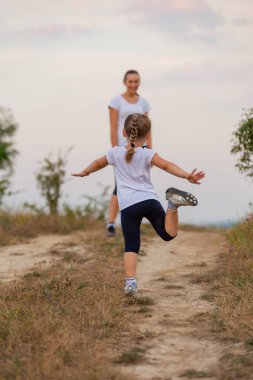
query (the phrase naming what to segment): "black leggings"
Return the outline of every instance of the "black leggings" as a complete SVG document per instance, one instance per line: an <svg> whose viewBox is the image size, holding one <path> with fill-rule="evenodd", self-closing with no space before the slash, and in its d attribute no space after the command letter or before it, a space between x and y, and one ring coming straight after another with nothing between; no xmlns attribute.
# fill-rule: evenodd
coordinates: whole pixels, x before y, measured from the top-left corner
<svg viewBox="0 0 253 380"><path fill-rule="evenodd" d="M133 252L138 253L140 249L140 227L143 217L148 219L155 230L162 239L166 241L170 241L174 238L167 233L164 226L165 220L165 212L160 202L154 199L151 199L139 202L126 208L121 211L121 222L125 243L125 252Z"/></svg>

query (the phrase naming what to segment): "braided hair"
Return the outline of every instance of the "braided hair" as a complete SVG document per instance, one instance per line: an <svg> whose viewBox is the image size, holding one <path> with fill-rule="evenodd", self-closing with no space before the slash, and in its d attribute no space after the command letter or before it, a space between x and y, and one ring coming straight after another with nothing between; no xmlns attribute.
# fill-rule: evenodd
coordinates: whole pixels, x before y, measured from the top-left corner
<svg viewBox="0 0 253 380"><path fill-rule="evenodd" d="M132 158L135 153L135 143L138 138L142 138L145 137L150 130L151 128L151 124L150 120L146 115L138 113L137 113L129 115L126 119L124 126L126 133L129 138L130 144L131 145L128 149L126 153L126 160L127 162L131 162Z"/></svg>

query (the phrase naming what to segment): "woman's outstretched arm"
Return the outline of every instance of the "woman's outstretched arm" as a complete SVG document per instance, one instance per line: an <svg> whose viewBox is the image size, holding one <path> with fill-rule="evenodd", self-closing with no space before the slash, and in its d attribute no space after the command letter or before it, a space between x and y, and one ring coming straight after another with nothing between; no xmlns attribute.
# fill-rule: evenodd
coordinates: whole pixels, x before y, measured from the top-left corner
<svg viewBox="0 0 253 380"><path fill-rule="evenodd" d="M152 149L152 131L150 131L146 140L146 144L149 149ZM146 112L145 111L144 115L148 116L148 113Z"/></svg>
<svg viewBox="0 0 253 380"><path fill-rule="evenodd" d="M118 110L115 109L111 107L109 109L110 127L110 131L111 143L112 147L117 146L118 144Z"/></svg>
<svg viewBox="0 0 253 380"><path fill-rule="evenodd" d="M87 176L93 172L100 170L107 166L109 164L107 160L106 155L104 155L104 156L95 160L88 166L80 172L78 173L71 173L72 176L82 177Z"/></svg>

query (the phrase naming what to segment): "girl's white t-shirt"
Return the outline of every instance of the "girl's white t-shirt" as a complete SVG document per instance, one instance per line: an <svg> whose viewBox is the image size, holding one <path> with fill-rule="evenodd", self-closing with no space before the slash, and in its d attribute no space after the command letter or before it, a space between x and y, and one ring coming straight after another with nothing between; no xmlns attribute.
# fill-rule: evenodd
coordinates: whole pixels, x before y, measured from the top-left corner
<svg viewBox="0 0 253 380"><path fill-rule="evenodd" d="M109 150L106 154L107 159L109 164L113 166L117 185L117 195L120 210L142 201L150 199L154 199L159 200L151 181L150 176L151 161L156 152L151 149L139 147L135 149L135 153L132 158L131 162L127 162L125 158L127 149L123 146L115 146Z"/></svg>
<svg viewBox="0 0 253 380"><path fill-rule="evenodd" d="M135 103L130 103L124 99L123 95L119 95L112 98L108 106L109 108L113 108L117 110L118 110L118 146L125 146L127 142L127 141L126 137L124 137L122 132L124 127L124 122L128 115L135 113L142 113L140 114L148 113L150 110L150 106L148 102L144 99L141 97L139 97L137 102Z"/></svg>

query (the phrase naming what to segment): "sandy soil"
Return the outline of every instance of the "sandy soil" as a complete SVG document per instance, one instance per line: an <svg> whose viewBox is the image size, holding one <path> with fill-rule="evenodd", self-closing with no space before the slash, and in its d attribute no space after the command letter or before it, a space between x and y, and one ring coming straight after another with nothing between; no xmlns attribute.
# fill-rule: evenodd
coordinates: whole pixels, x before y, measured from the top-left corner
<svg viewBox="0 0 253 380"><path fill-rule="evenodd" d="M33 271L38 271L44 269L58 260L67 252L71 246L71 252L75 251L81 253L85 250L83 246L79 246L75 244L75 235L45 235L47 236L42 236L29 240L29 242L21 244L12 245L0 248L0 281L9 281L14 280L28 272Z"/></svg>
<svg viewBox="0 0 253 380"><path fill-rule="evenodd" d="M124 372L133 375L138 379L147 380L175 380L185 378L194 378L203 379L210 378L215 379L215 369L219 358L225 349L224 345L208 338L198 339L194 333L197 328L197 324L192 322L197 313L209 311L213 308L213 304L201 298L204 293L203 285L194 283L191 278L202 270L212 267L219 253L224 247L224 242L221 234L212 232L188 232L182 231L175 240L167 244L156 237L151 244L144 246L145 255L140 258L138 273L138 284L141 295L151 297L155 302L150 313L147 313L145 320L141 327L143 334L149 333L153 336L147 343L145 339L139 346L145 351L145 359L142 363L125 367Z"/></svg>

